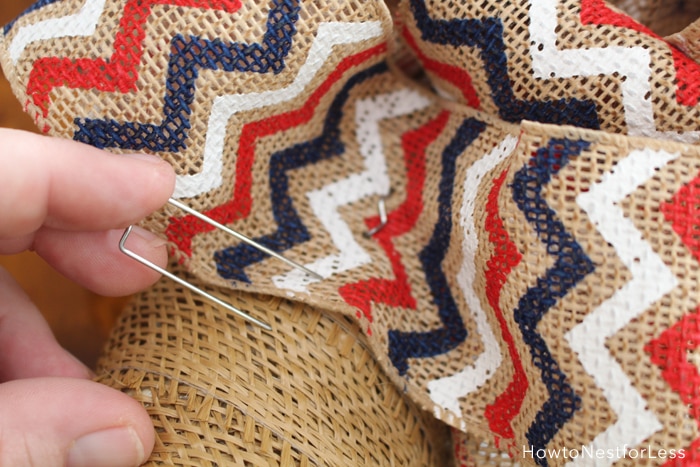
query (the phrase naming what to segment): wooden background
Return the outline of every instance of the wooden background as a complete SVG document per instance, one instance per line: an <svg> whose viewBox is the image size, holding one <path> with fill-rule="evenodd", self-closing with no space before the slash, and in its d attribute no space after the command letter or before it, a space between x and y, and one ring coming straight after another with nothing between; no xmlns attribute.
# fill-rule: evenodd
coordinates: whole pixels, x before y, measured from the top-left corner
<svg viewBox="0 0 700 467"><path fill-rule="evenodd" d="M0 256L0 267L6 267L34 301L46 318L61 344L89 366L93 367L109 331L119 311L127 300L123 298L107 298L98 296L80 287L61 276L44 263L42 259L32 253L25 253L14 256ZM0 70L0 126L37 132L32 121L23 111L19 103L11 92L8 82ZM0 24L4 25L30 5L35 0L0 0Z"/></svg>

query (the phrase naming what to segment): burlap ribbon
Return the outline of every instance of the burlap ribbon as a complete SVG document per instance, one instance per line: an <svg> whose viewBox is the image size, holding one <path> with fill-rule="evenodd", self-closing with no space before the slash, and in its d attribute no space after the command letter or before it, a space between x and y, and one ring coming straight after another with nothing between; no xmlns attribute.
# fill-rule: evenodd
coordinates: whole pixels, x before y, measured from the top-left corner
<svg viewBox="0 0 700 467"><path fill-rule="evenodd" d="M405 0L392 12L381 2L240 2L236 0L43 0L6 28L1 43L3 68L17 95L42 130L118 152L149 151L169 160L179 172L176 198L320 273L322 281L305 276L183 213L165 208L144 223L169 239L178 273L271 321L273 332L252 328L166 281L143 293L124 315L100 363L100 380L131 393L151 411L160 438L152 461L185 465L446 465L450 456L460 463L516 462L541 465L652 465L699 462L696 355L698 294L700 150L700 70L690 47L681 50L657 35L680 31L690 20L671 31L653 26L651 2L620 2L650 27L600 0L446 1ZM692 17L679 2L664 2L664 18ZM364 235L379 223L377 201L385 200L389 222L373 236ZM446 426L452 426L457 449L445 455Z"/></svg>

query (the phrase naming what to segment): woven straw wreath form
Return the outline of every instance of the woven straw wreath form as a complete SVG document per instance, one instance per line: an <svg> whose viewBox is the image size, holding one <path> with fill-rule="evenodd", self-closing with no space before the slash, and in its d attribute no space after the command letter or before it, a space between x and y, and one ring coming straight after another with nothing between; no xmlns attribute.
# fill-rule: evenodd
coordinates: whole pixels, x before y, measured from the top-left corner
<svg viewBox="0 0 700 467"><path fill-rule="evenodd" d="M166 279L136 297L114 330L98 369L98 380L131 394L150 411L159 438L150 463L173 465L608 465L690 465L700 462L698 395L699 292L700 94L696 10L682 2L581 0L447 1L403 0L390 8L381 1L105 0L40 0L0 34L0 61L15 93L42 131L120 153L139 151L157 154L174 165L178 176L175 198L319 273L322 281L302 273L169 206L145 220L143 226L168 238L174 272L271 324L272 332L249 325ZM366 233L380 224L379 201L386 205L387 223L372 236Z"/></svg>

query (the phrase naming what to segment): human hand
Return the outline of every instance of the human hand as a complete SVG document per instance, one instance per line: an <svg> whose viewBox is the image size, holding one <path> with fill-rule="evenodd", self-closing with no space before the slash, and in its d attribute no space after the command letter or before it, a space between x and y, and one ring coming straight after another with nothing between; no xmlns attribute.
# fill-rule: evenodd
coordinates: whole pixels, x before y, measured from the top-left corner
<svg viewBox="0 0 700 467"><path fill-rule="evenodd" d="M138 221L162 206L173 192L175 179L173 169L156 157L114 155L72 141L56 139L19 131L0 129L0 254L11 254L32 249L63 275L102 295L127 295L154 283L159 275L125 256L118 249L118 241L125 227ZM146 460L154 443L153 427L143 407L126 395L90 380L90 371L58 344L40 313L6 271L0 269L0 448L0 465L71 466L117 466L138 465ZM168 261L164 242L150 232L135 227L128 247L163 268Z"/></svg>

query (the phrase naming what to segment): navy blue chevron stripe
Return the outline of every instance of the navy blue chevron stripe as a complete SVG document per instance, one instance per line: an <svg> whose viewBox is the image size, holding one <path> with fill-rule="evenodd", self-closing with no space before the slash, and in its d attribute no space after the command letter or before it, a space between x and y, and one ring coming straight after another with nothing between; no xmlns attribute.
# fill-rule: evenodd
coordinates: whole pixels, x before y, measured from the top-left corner
<svg viewBox="0 0 700 467"><path fill-rule="evenodd" d="M508 74L508 60L503 39L504 29L501 20L495 17L480 19L432 19L429 15L424 0L410 0L410 6L423 39L430 42L457 47L465 46L478 48L487 74L487 81L491 90L491 97L498 108L500 117L506 121L515 122L529 120L555 124L566 124L595 129L600 127L596 106L594 102L572 98L547 101L528 101L517 99L514 94Z"/></svg>
<svg viewBox="0 0 700 467"><path fill-rule="evenodd" d="M322 160L341 155L345 152L345 146L342 142L339 128L343 115L343 110L352 89L360 83L374 76L388 71L387 63L379 63L351 77L340 92L336 96L329 109L325 119L322 134L313 140L298 144L274 153L270 160L269 180L273 214L278 227L275 232L255 239L259 243L277 252L283 252L299 244L310 240L310 235L293 205L293 200L289 192L287 172ZM216 252L214 257L219 275L227 279L250 282L243 268L266 259L267 255L247 244L239 244Z"/></svg>
<svg viewBox="0 0 700 467"><path fill-rule="evenodd" d="M227 43L217 39L209 40L193 36L176 35L172 40L163 113L165 117L160 124L153 124L134 122L119 122L115 120L76 119L77 130L73 139L101 148L113 147L131 150L149 150L155 152L177 152L185 149L188 131L190 127L191 106L196 92L196 82L200 69L262 73L282 71L285 65L284 60L291 49L300 9L298 2L289 0L274 0L267 19L267 29L261 43L251 44Z"/></svg>
<svg viewBox="0 0 700 467"><path fill-rule="evenodd" d="M397 369L400 375L405 375L409 368L408 358L426 358L443 354L455 348L466 339L467 333L456 302L452 295L449 283L442 269L442 263L448 250L453 223L452 206L457 159L486 128L486 124L470 117L462 123L453 139L444 150L442 156L442 171L439 185L438 204L438 219L430 241L418 255L443 327L425 332L413 331L409 332L390 330L388 334L389 344L389 356L392 363Z"/></svg>
<svg viewBox="0 0 700 467"><path fill-rule="evenodd" d="M23 11L20 15L3 27L3 32L5 35L9 33L19 19L24 16L30 13L40 9L48 5L58 2L62 0L38 0Z"/></svg>
<svg viewBox="0 0 700 467"><path fill-rule="evenodd" d="M552 176L560 171L570 160L589 147L589 142L563 139L552 139L546 147L540 148L528 163L516 173L512 187L514 201L537 233L539 239L545 246L548 254L556 257L556 262L526 293L520 300L514 312L514 318L520 329L524 340L529 347L533 363L540 369L542 379L550 396L537 414L527 433L527 439L535 450L546 447L556 434L580 407L581 400L567 381L566 376L552 356L544 339L537 333L537 326L544 315L581 280L595 269L594 265L542 196L543 187L549 183ZM535 458L539 465L547 465L546 459Z"/></svg>

